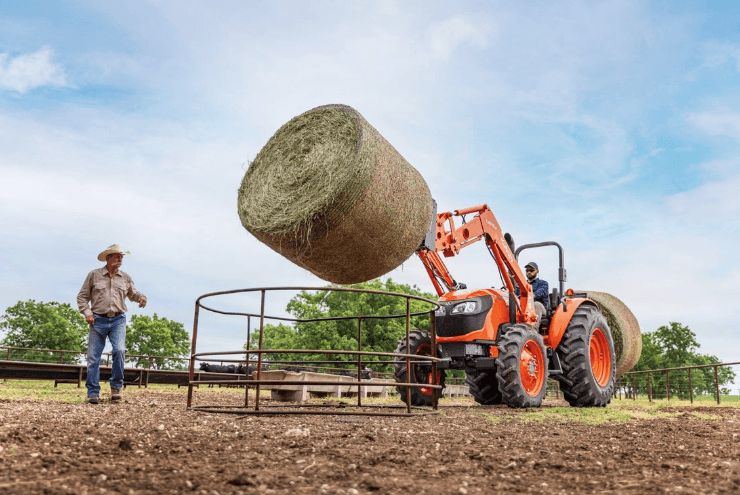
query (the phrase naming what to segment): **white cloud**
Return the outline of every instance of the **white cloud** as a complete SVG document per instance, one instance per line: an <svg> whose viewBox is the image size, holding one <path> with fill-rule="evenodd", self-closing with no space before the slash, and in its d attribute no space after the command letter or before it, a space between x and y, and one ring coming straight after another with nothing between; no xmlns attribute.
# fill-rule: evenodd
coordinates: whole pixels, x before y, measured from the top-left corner
<svg viewBox="0 0 740 495"><path fill-rule="evenodd" d="M339 1L284 6L267 2L180 5L134 1L134 6L105 2L92 7L116 22L103 43L86 39L81 53L59 46L76 67L59 67L50 48L19 56L0 54L0 88L21 92L47 84L67 85L64 69L90 82L126 87L128 108L119 114L103 97L93 101L106 109L65 101L63 111L7 112L0 117L0 221L5 264L0 259L0 279L13 281L0 288L0 302L8 305L23 297L71 300L101 247L119 241L134 253L127 262L138 286L150 296L150 310L190 325L194 297L211 290L274 285L323 285L319 280L262 245L240 227L234 206L243 161L253 157L276 129L293 116L316 105L337 102L353 105L425 176L442 210L487 203L519 243L555 240L563 243L572 286L614 293L634 309L646 332L675 319L689 325L710 342L731 329L726 316L740 292L734 276L718 290L708 286L740 240L713 221L736 226L740 211L731 191L740 189L736 162L726 158L704 167L727 179L665 199L645 184L643 171L660 164L636 138L667 126L654 111L670 106L685 115L684 99L672 100L671 87L684 83L686 62L701 45L674 15L657 16L641 1L543 4L356 2L350 7ZM449 262L456 277L472 286L499 286L498 274L482 243ZM689 121L706 133L740 139L740 117L718 105L717 111L692 114ZM416 283L424 290L433 290L420 263L415 257L389 274L395 281ZM532 253L552 287L556 284L556 255ZM714 65L738 63L734 44L715 49ZM62 254L53 269L38 263L50 244ZM108 199L108 185L121 189L127 201L118 206ZM698 98L711 98L710 85L695 86ZM541 194L529 194L528 180L541 180Z"/></svg>
<svg viewBox="0 0 740 495"><path fill-rule="evenodd" d="M728 62L733 63L738 71L740 71L740 45L731 43L715 41L713 40L704 44L704 61L702 66L710 68L715 68L723 65Z"/></svg>
<svg viewBox="0 0 740 495"><path fill-rule="evenodd" d="M740 142L740 113L727 110L717 110L715 111L710 111L693 114L687 118L688 122L692 124L704 132L714 136L728 136Z"/></svg>
<svg viewBox="0 0 740 495"><path fill-rule="evenodd" d="M703 164L701 168L713 177L719 178L730 177L736 174L739 169L740 171L740 158L730 157L715 160L711 160Z"/></svg>
<svg viewBox="0 0 740 495"><path fill-rule="evenodd" d="M0 88L24 93L29 90L44 86L67 86L66 76L62 67L52 61L54 53L50 47L43 47L36 52L12 57L7 53L0 53Z"/></svg>
<svg viewBox="0 0 740 495"><path fill-rule="evenodd" d="M467 16L457 15L446 20L446 21L432 25L429 29L427 35L431 47L435 55L442 59L447 60L456 49L463 44L466 43L476 48L485 48L487 41L486 33L480 26L476 26Z"/></svg>
<svg viewBox="0 0 740 495"><path fill-rule="evenodd" d="M720 225L730 229L740 230L740 175L719 181L707 183L695 189L672 196L667 201L667 205L672 215L694 226Z"/></svg>

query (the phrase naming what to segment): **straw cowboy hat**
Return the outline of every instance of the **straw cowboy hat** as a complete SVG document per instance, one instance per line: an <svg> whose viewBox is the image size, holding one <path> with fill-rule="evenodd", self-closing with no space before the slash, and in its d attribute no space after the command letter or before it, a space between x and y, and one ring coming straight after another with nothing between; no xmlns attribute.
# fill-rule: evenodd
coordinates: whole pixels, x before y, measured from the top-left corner
<svg viewBox="0 0 740 495"><path fill-rule="evenodd" d="M128 255L131 253L128 251L123 252L119 244L115 244L110 246L103 251L98 255L98 260L104 262L106 261L106 257L111 254L117 254Z"/></svg>

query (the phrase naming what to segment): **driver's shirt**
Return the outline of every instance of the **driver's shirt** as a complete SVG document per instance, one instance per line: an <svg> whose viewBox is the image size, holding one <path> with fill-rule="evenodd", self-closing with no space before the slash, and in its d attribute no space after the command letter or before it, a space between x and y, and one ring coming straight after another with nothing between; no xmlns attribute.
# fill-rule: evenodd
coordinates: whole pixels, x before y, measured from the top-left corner
<svg viewBox="0 0 740 495"><path fill-rule="evenodd" d="M533 295L535 302L540 302L545 308L549 308L549 286L547 282L539 278L538 277L535 281L530 284L532 287ZM520 292L518 287L516 287L515 290L516 295L519 296Z"/></svg>
<svg viewBox="0 0 740 495"><path fill-rule="evenodd" d="M531 284L535 301L543 304L547 309L549 306L549 286L547 282L539 278L538 278Z"/></svg>
<svg viewBox="0 0 740 495"><path fill-rule="evenodd" d="M114 276L110 278L106 266L91 271L87 276L77 296L78 310L86 317L93 314L106 315L122 313L128 311L125 302L126 296L132 301L137 302L145 295L136 290L132 278L126 273L118 270Z"/></svg>

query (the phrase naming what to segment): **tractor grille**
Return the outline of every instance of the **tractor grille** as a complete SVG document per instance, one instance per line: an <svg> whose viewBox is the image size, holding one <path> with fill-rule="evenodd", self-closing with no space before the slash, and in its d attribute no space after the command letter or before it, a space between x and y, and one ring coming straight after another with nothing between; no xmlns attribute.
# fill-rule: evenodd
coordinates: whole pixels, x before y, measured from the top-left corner
<svg viewBox="0 0 740 495"><path fill-rule="evenodd" d="M439 302L442 306L436 313L436 334L440 337L450 337L461 336L479 330L484 326L485 320L493 304L493 300L491 296L482 296L470 299L467 301L478 301L478 308L475 313L463 314L450 314L452 308L463 301L459 301Z"/></svg>

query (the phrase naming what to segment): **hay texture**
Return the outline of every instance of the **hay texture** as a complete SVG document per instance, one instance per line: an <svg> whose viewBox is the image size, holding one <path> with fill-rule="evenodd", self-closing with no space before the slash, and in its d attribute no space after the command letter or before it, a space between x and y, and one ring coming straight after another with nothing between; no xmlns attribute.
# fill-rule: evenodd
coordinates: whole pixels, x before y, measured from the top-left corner
<svg viewBox="0 0 740 495"><path fill-rule="evenodd" d="M577 292L586 292L589 298L597 304L604 315L611 330L615 348L617 368L615 373L618 377L631 370L639 360L642 349L642 339L639 325L634 315L622 301L612 295L605 293L585 290Z"/></svg>
<svg viewBox="0 0 740 495"><path fill-rule="evenodd" d="M374 279L396 268L418 248L432 221L432 200L428 186L420 174L354 109L345 105L326 105L308 111L294 118L281 127L260 151L245 173L238 194L238 212L243 226L259 240L286 258L327 281L338 284L354 284Z"/></svg>

